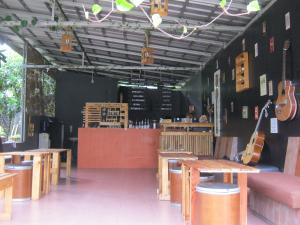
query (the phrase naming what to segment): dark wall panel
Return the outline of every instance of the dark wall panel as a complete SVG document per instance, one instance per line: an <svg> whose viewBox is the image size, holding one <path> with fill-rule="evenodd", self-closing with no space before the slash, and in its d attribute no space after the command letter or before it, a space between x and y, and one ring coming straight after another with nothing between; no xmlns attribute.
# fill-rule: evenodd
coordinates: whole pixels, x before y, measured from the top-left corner
<svg viewBox="0 0 300 225"><path fill-rule="evenodd" d="M107 78L98 77L94 77L94 84L91 83L91 76L86 74L75 73L67 72L59 72L56 77L57 82L56 91L56 118L62 121L68 128L71 124L75 133L74 133L77 137L77 128L82 126L82 117L81 112L83 107L86 102L117 102L117 81L113 79Z"/></svg>
<svg viewBox="0 0 300 225"><path fill-rule="evenodd" d="M298 11L300 8L300 2L292 0L279 0L240 37L236 40L227 48L220 52L217 57L209 62L202 72L202 87L200 92L191 91L194 99L201 98L204 105L213 88L213 75L216 70L216 62L218 59L220 71L225 74L225 82L221 84L222 98L221 119L224 115L225 107L228 111L228 125L222 118L222 136L239 136L241 143L241 150L243 150L248 142L257 122L254 118L254 108L258 105L260 110L268 99L276 100L277 96L277 84L281 80L282 68L282 52L283 44L286 39L290 39L292 44L292 56L288 57L288 77L293 79L296 85L297 97L299 103L300 87L300 15ZM294 121L284 122L279 122L279 134L270 134L270 118L275 117L273 105L269 111L269 118L262 121L261 128L266 134L266 139L262 162L269 163L283 168L285 156L287 140L288 136L300 136L300 122L299 111ZM246 50L250 53L253 64L253 69L254 87L247 91L240 93L236 93L235 88L235 79L233 82L231 77L235 57L242 52L242 39L245 38L246 44ZM265 73L267 76L267 81L273 80L274 96L260 96L259 85L259 77ZM291 19L291 29L285 30L285 14L290 11ZM275 53L269 53L269 38L275 37ZM249 119L242 119L242 106L249 106ZM255 59L254 54L254 44L258 42L259 55ZM262 23L265 21L267 25L267 34L262 34ZM195 89L192 82L188 83L186 89ZM230 113L230 103L234 101L234 112ZM229 56L232 62L229 63ZM198 78L194 78L196 82ZM210 80L208 85L208 79Z"/></svg>

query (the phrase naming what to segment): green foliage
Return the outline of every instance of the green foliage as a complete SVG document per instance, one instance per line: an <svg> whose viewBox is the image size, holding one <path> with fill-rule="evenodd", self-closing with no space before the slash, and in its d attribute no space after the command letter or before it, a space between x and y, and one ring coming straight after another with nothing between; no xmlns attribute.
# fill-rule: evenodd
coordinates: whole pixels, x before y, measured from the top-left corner
<svg viewBox="0 0 300 225"><path fill-rule="evenodd" d="M26 20L21 20L21 27L24 27L22 28L27 27L28 23L28 21Z"/></svg>
<svg viewBox="0 0 300 225"><path fill-rule="evenodd" d="M92 7L92 13L95 15L99 14L102 10L102 7L98 4L93 4Z"/></svg>
<svg viewBox="0 0 300 225"><path fill-rule="evenodd" d="M33 17L31 21L31 23L34 27L36 25L38 21L37 17Z"/></svg>
<svg viewBox="0 0 300 225"><path fill-rule="evenodd" d="M23 80L23 73L21 65L23 62L23 58L16 53L12 53L7 56L7 62L1 65L0 70L0 123L4 133L8 136L10 131L12 121L14 117L17 113L21 111L21 100Z"/></svg>
<svg viewBox="0 0 300 225"><path fill-rule="evenodd" d="M259 2L256 0L254 0L250 2L247 6L247 11L250 12L255 12L260 11L261 8Z"/></svg>
<svg viewBox="0 0 300 225"><path fill-rule="evenodd" d="M225 8L227 1L228 0L221 0L219 4L221 8Z"/></svg>

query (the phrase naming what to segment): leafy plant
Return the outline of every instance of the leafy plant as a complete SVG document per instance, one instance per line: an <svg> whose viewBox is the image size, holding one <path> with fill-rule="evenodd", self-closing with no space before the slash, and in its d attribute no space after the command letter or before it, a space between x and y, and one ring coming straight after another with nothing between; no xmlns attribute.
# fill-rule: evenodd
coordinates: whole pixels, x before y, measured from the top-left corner
<svg viewBox="0 0 300 225"><path fill-rule="evenodd" d="M12 53L7 56L7 62L1 65L0 70L0 124L2 128L2 133L8 138L10 132L13 124L13 120L16 114L21 111L21 100L23 80L22 69L21 65L23 62L23 58L16 53Z"/></svg>

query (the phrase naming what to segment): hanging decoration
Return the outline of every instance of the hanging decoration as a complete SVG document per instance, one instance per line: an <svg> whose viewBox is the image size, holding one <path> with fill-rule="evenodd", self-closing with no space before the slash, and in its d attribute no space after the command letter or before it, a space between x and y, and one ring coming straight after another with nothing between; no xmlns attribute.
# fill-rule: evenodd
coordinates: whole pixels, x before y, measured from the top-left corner
<svg viewBox="0 0 300 225"><path fill-rule="evenodd" d="M168 0L151 0L150 3L151 7L150 5L150 13L151 15L158 14L162 17L168 15Z"/></svg>
<svg viewBox="0 0 300 225"><path fill-rule="evenodd" d="M149 31L146 31L145 34L145 45L142 49L141 54L141 64L146 65L153 64L154 62L154 54L153 56L154 49L149 47Z"/></svg>
<svg viewBox="0 0 300 225"><path fill-rule="evenodd" d="M217 20L224 14L230 16L234 17L238 17L246 15L260 11L261 9L260 5L258 0L254 0L250 1L246 8L245 12L237 13L231 13L230 10L233 0L220 0L219 5L222 11L214 18L210 21L205 24L199 25L189 25L181 24L177 22L182 27L182 31L181 35L175 35L171 34L159 27L162 22L162 17L167 16L168 14L168 0L150 0L150 16L143 7L144 0L112 0L111 5L111 9L105 16L100 19L96 16L102 11L102 7L98 4L93 4L91 8L94 18L89 18L89 10L88 12L83 4L84 13L87 20L91 22L95 22L100 23L107 19L113 12L117 10L123 12L127 12L131 10L135 7L139 7L154 28L158 30L165 35L169 37L174 39L181 40L186 38L192 35L195 31L200 30L209 26Z"/></svg>
<svg viewBox="0 0 300 225"><path fill-rule="evenodd" d="M126 12L132 10L134 7L134 5L126 0L117 0L115 1L116 3L116 7L119 11Z"/></svg>
<svg viewBox="0 0 300 225"><path fill-rule="evenodd" d="M61 40L61 44L60 51L66 53L68 53L72 51L73 50L72 43L74 38L72 34L68 31L66 31L62 36Z"/></svg>

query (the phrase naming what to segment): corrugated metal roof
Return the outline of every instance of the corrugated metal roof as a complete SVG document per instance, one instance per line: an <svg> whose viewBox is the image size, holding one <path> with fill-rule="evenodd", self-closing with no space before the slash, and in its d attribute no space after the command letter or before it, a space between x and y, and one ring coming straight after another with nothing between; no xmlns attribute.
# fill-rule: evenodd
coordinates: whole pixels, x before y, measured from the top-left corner
<svg viewBox="0 0 300 225"><path fill-rule="evenodd" d="M81 65L83 50L86 55L85 61L86 65L112 65L137 66L141 64L141 49L144 44L144 29L124 29L119 25L108 27L77 27L73 29L78 39L74 45L74 50L69 53L63 53L59 51L62 30L52 31L46 27L28 27L21 30L19 34L50 61L59 64ZM251 14L240 17L233 17L224 15L216 21L211 29L199 30L189 37L183 40L176 40L168 37L157 30L151 29L149 43L155 50L155 66L199 67L204 64L229 42L253 19L256 14ZM169 15L163 18L163 23L174 24L178 22L192 24L200 24L207 23L220 13L219 0L169 0ZM2 18L9 15L16 21L24 19L31 21L32 17L37 17L39 21L51 21L52 9L52 1L40 0L0 0L0 13ZM85 21L82 3L88 8L95 2L99 2L104 7L101 15L105 15L111 8L111 0L98 1L90 0L61 0L57 1L55 13L61 20L78 21ZM108 18L107 23L117 22L125 24L144 23L149 25L149 22L140 9L137 8L127 13L115 12ZM146 71L148 76L154 78L167 77L179 80L186 79L194 75L195 71ZM9 44L22 49L23 42L11 29L0 25L0 36ZM230 10L234 13L244 12L250 0L233 0ZM131 71L111 70L107 72L96 71L106 77L110 74L125 77L130 77ZM262 8L273 0L259 0ZM149 12L149 1L145 0L145 10ZM175 32L168 29L170 33Z"/></svg>

